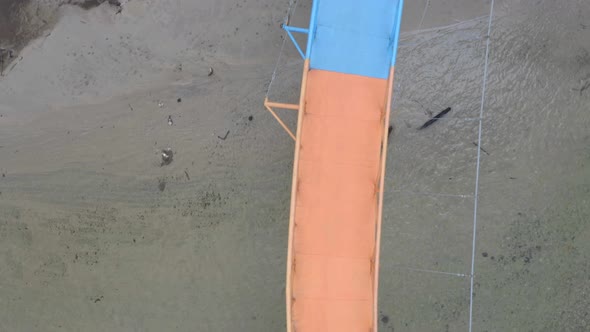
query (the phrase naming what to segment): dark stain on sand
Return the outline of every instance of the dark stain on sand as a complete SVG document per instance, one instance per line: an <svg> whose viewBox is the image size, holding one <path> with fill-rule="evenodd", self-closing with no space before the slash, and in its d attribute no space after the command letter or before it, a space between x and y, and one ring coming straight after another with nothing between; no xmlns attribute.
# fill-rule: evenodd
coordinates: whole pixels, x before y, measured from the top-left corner
<svg viewBox="0 0 590 332"><path fill-rule="evenodd" d="M166 183L166 178L161 178L159 179L158 180L158 188L160 192L163 192L165 190L167 182Z"/></svg>
<svg viewBox="0 0 590 332"><path fill-rule="evenodd" d="M31 11L30 6L31 0L0 0L0 57L1 70L4 71L14 60L18 58L18 53L32 40L40 36L41 33L52 26L57 17L54 17L54 12L48 11Z"/></svg>
<svg viewBox="0 0 590 332"><path fill-rule="evenodd" d="M4 45L11 45L17 43L17 37L20 26L20 12L23 7L27 5L30 0L0 0L0 48Z"/></svg>
<svg viewBox="0 0 590 332"><path fill-rule="evenodd" d="M119 7L121 4L119 0L84 0L82 1L79 0L75 1L70 1L70 4L76 5L84 9L88 10L96 7L100 5L105 2L109 3L111 5Z"/></svg>
<svg viewBox="0 0 590 332"><path fill-rule="evenodd" d="M87 10L98 6L102 3L102 1L96 0L89 0L85 1L71 3L77 5L82 8Z"/></svg>
<svg viewBox="0 0 590 332"><path fill-rule="evenodd" d="M106 2L114 8L118 8L119 13L121 9L121 4L119 0L63 0L51 2L24 0L0 0L0 50L5 50L0 54L3 54L2 65L6 69L14 59L18 58L18 53L31 41L41 36L43 32L50 30L59 19L58 10L60 6L69 4L78 6L85 9L90 9L98 6Z"/></svg>

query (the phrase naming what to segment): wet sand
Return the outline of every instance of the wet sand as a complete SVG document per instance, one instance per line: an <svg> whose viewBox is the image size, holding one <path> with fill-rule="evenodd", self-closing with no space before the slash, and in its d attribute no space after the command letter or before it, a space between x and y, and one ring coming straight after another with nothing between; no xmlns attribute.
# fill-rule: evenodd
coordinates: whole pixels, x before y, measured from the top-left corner
<svg viewBox="0 0 590 332"><path fill-rule="evenodd" d="M0 330L7 331L279 331L284 329L284 286L293 142L261 107L283 41L280 26L289 1L124 1L121 13L107 3L88 9L48 0L33 1L49 25L35 25L36 37L18 48L18 56L0 79L0 308ZM483 126L480 188L475 274L474 331L582 331L588 329L589 219L590 180L589 127L590 90L589 30L590 5L580 0L561 6L549 2L497 1L492 30ZM396 75L394 109L397 115L390 143L383 225L380 308L382 331L465 331L468 323L476 145L490 1L448 0L446 4L422 1L407 3ZM302 66L293 47L288 43L269 96L286 103L297 99ZM452 111L429 128L417 130L429 117L451 106ZM309 1L299 4L293 23L306 22ZM162 164L162 149L173 150L173 162ZM25 12L38 13L30 4Z"/></svg>

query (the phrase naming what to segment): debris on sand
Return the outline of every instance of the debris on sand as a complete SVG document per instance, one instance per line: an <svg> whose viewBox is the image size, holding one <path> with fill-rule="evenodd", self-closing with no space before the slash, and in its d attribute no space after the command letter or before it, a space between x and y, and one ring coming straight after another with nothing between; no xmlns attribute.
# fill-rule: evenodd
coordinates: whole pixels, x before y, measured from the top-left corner
<svg viewBox="0 0 590 332"><path fill-rule="evenodd" d="M214 71L212 67L209 67L209 69L208 76L212 76L214 73Z"/></svg>
<svg viewBox="0 0 590 332"><path fill-rule="evenodd" d="M173 120L171 115L169 115L167 121L168 121L168 125L172 126L173 124Z"/></svg>
<svg viewBox="0 0 590 332"><path fill-rule="evenodd" d="M443 117L448 113L451 111L451 107L449 107L447 108L436 115L429 120L421 126L418 130L421 130L426 128L430 126L437 121Z"/></svg>
<svg viewBox="0 0 590 332"><path fill-rule="evenodd" d="M161 151L161 157L162 159L161 166L166 166L172 163L173 159L173 153L172 149L168 148L166 148Z"/></svg>
<svg viewBox="0 0 590 332"><path fill-rule="evenodd" d="M230 132L229 129L223 137L219 136L217 136L218 138L222 140L226 140Z"/></svg>

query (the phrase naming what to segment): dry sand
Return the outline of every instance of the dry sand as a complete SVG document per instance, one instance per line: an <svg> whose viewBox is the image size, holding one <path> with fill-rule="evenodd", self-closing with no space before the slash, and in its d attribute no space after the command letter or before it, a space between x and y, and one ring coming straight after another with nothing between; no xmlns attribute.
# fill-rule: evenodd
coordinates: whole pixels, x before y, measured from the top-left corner
<svg viewBox="0 0 590 332"><path fill-rule="evenodd" d="M122 11L106 3L87 10L58 0L32 0L17 11L25 22L0 44L18 51L0 81L0 331L279 331L284 329L284 279L293 142L261 107L283 39L279 28L290 2L263 0L122 0ZM566 6L550 1L497 0L491 42L487 96L484 111L481 170L473 331L584 331L589 329L590 287L590 210L590 87L590 3L573 0ZM396 79L394 109L398 112L389 161L384 219L380 299L382 331L466 331L468 320L475 157L489 7L489 0L407 1ZM281 101L296 101L302 64L292 46L287 45L270 96ZM453 106L448 118L423 131L415 130L434 112ZM293 23L305 24L310 0L299 4ZM6 0L0 0L0 39L13 23L6 24ZM173 150L174 158L170 166L161 164L161 149ZM451 196L415 194L429 192Z"/></svg>

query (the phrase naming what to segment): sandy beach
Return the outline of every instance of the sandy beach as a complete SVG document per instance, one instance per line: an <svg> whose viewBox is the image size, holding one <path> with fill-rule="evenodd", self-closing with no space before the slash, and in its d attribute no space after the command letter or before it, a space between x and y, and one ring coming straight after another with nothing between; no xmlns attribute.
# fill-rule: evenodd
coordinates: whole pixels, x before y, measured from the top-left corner
<svg viewBox="0 0 590 332"><path fill-rule="evenodd" d="M0 1L0 49L14 50L12 59L5 52L0 91L0 331L283 331L285 327L284 289L293 149L293 141L261 106L267 93L273 100L291 102L298 99L302 62L279 28L292 2L263 0L121 0L119 6L108 2L48 0ZM475 196L479 199L477 218L473 331L587 331L590 324L590 3L583 0L557 1L509 0L494 1L491 34L487 36L491 0L406 1L394 89L394 129L388 156L380 274L381 331L467 331ZM298 2L291 24L306 26L311 0ZM430 116L452 106L449 116L426 129L417 130ZM475 181L478 147L481 155L479 186L475 195ZM482 141L477 147L479 116L483 107ZM490 39L487 74L484 78L486 40ZM161 161L164 148L173 152L170 162ZM295 113L284 113L291 127L295 125ZM482 81L487 80L487 91L482 105Z"/></svg>

